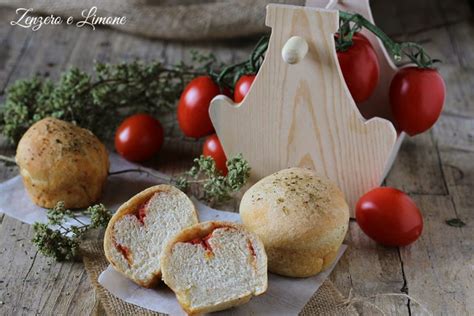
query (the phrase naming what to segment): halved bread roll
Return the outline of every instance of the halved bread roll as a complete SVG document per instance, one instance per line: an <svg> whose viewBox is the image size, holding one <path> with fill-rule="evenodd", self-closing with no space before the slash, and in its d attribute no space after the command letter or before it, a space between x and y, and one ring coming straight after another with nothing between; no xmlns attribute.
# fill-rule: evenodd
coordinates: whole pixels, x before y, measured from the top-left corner
<svg viewBox="0 0 474 316"><path fill-rule="evenodd" d="M157 185L143 191L133 197L121 206L111 219L106 230L104 241L105 256L115 269L138 284L145 287L152 287L160 280L161 272L160 254L168 241L183 229L192 225L198 223L198 216L192 201L181 190L169 185Z"/></svg>
<svg viewBox="0 0 474 316"><path fill-rule="evenodd" d="M252 296L263 294L267 288L267 257L262 243L256 235L246 230L243 226L228 222L204 222L183 230L170 241L162 252L161 260L163 281L174 291L181 306L189 314L198 314L222 310L248 302Z"/></svg>

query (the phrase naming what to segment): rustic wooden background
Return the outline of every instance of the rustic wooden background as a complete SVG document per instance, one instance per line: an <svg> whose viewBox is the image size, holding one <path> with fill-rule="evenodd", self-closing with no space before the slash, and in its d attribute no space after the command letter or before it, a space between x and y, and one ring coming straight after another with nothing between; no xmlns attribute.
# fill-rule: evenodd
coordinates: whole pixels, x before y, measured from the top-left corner
<svg viewBox="0 0 474 316"><path fill-rule="evenodd" d="M468 1L416 0L382 1L372 1L375 19L382 28L397 39L419 41L435 56L443 60L439 68L447 83L447 97L445 110L439 122L429 133L405 140L394 166L385 183L408 192L416 201L424 213L425 227L422 237L413 245L402 248L387 248L377 245L363 234L355 221L351 221L347 238L348 250L332 274L331 279L345 296L351 290L358 296L375 297L372 301L389 315L414 315L422 313L422 309L411 299L380 295L384 293L409 293L436 315L474 315L474 201L472 197L474 186L474 50L474 19ZM72 65L78 66L84 70L91 70L94 60L109 62L129 61L138 58L145 60L160 59L168 63L189 59L187 52L191 48L214 52L223 62L245 59L256 39L248 39L203 43L187 43L153 41L124 34L108 29L93 31L71 27L45 27L36 32L8 25L13 15L13 10L0 9L0 87L2 91L16 80L38 74L45 77L57 78L59 73ZM30 226L2 215L0 229L0 315L86 315L98 310L98 304L82 263L55 263L39 254L31 243L32 231ZM174 173L188 167L192 157L199 153L201 144L194 142L178 142L168 138L165 152L152 164L163 171ZM5 180L17 174L17 168L0 164L0 181ZM457 228L446 225L445 220L458 217L468 224L464 227ZM1 141L0 154L13 155L15 150ZM366 305L359 304L357 309L368 314L375 314L375 310Z"/></svg>

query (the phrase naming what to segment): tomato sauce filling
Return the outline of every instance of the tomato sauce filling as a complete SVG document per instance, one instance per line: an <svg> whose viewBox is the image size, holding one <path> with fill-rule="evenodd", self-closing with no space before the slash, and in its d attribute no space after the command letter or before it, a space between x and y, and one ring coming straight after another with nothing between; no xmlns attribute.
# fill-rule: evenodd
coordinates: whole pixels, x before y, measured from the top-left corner
<svg viewBox="0 0 474 316"><path fill-rule="evenodd" d="M249 250L249 251L253 257L256 257L256 253L251 241L249 240L247 240L247 246Z"/></svg>
<svg viewBox="0 0 474 316"><path fill-rule="evenodd" d="M204 249L205 250L207 255L212 254L213 249L209 242L209 240L212 236L214 230L219 229L229 230L230 229L234 229L234 227L228 226L220 226L222 227L218 227L214 228L210 233L203 237L194 238L186 242L195 245L201 245ZM251 255L256 258L256 253L251 241L247 239L247 246Z"/></svg>
<svg viewBox="0 0 474 316"><path fill-rule="evenodd" d="M146 215L147 217L147 203L149 202L144 202L146 203L142 203L138 208L135 214L135 215L142 226L143 224L144 226L144 222Z"/></svg>
<svg viewBox="0 0 474 316"><path fill-rule="evenodd" d="M200 237L191 240L189 241L188 242L194 245L200 245L207 251L212 252L212 248L208 240L211 238L213 231L212 232L205 236L206 237L198 238Z"/></svg>
<svg viewBox="0 0 474 316"><path fill-rule="evenodd" d="M135 215L141 225L144 225L144 221L147 214L148 201L145 202L139 205L134 215ZM129 264L131 264L132 256L129 248L114 241L114 244L117 250L119 251Z"/></svg>
<svg viewBox="0 0 474 316"><path fill-rule="evenodd" d="M122 255L128 263L130 266L132 259L131 253L129 248L114 241L115 246L116 248Z"/></svg>

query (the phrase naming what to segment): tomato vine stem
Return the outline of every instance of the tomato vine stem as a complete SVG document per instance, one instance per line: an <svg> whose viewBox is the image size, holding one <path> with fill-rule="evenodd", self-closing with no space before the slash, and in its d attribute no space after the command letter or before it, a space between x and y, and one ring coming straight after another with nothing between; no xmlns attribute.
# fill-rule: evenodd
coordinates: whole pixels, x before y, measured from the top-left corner
<svg viewBox="0 0 474 316"><path fill-rule="evenodd" d="M378 27L359 14L339 11L340 25L336 38L336 51L345 51L351 47L353 43L352 41L354 34L364 28L378 37L382 42L396 63L400 64L403 58L406 57L420 68L431 68L440 60L433 59L427 54L421 45L413 42L403 42L399 43L393 40L384 32ZM208 73L221 88L228 88L232 91L239 78L243 75L256 74L263 62L266 51L268 48L269 36L263 36L258 42L247 60L224 67L219 73L212 72Z"/></svg>
<svg viewBox="0 0 474 316"><path fill-rule="evenodd" d="M343 11L339 11L339 16L342 23L339 33L341 34L338 38L343 38L342 34L347 33L347 25L354 23L356 29L361 27L365 28L375 35L380 39L391 55L395 62L399 63L405 55L408 58L420 68L432 68L435 62L439 62L439 60L431 58L425 51L421 45L413 42L405 42L399 43L392 40L386 33L359 14L355 14ZM352 38L353 32L348 34Z"/></svg>
<svg viewBox="0 0 474 316"><path fill-rule="evenodd" d="M230 88L232 90L238 80L242 75L253 74L257 73L263 61L266 51L268 47L269 37L267 36L262 36L254 48L248 59L242 62L230 65L222 69L222 71L218 73L211 73L210 75L219 86L224 87Z"/></svg>

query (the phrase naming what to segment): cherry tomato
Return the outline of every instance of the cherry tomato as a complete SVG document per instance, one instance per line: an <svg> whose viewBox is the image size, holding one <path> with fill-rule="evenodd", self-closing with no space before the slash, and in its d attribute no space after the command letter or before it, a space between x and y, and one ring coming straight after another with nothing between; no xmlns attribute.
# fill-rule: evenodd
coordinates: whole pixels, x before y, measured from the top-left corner
<svg viewBox="0 0 474 316"><path fill-rule="evenodd" d="M436 122L440 115L442 110L445 98L445 84L443 79L439 73L434 69L413 67L407 67L401 69L397 72L392 80L390 87L390 101L392 111L397 127L411 136L421 133L427 130Z"/></svg>
<svg viewBox="0 0 474 316"><path fill-rule="evenodd" d="M154 156L161 148L164 140L163 129L161 124L158 120L147 114L136 114L125 119L120 125L115 134L115 148L118 153L128 160L138 162L147 160Z"/></svg>
<svg viewBox="0 0 474 316"><path fill-rule="evenodd" d="M231 92L230 88L226 87L222 87L220 93L221 94L222 94L230 98L233 98L232 92Z"/></svg>
<svg viewBox="0 0 474 316"><path fill-rule="evenodd" d="M177 113L179 126L184 134L189 137L199 138L211 134L214 130L209 114L209 108L211 100L217 95L221 93L219 87L209 76L199 76L192 80L185 88L180 98Z"/></svg>
<svg viewBox="0 0 474 316"><path fill-rule="evenodd" d="M242 101L250 89L251 86L256 76L257 75L244 75L239 78L234 88L234 102L239 103Z"/></svg>
<svg viewBox="0 0 474 316"><path fill-rule="evenodd" d="M214 134L207 137L204 143L203 148L203 155L208 156L213 158L216 164L216 168L224 175L226 175L228 171L226 165L227 159L224 152L221 144L216 134Z"/></svg>
<svg viewBox="0 0 474 316"><path fill-rule="evenodd" d="M421 234L423 227L423 221L422 216L418 208L412 199L402 191L388 187L382 187L371 190L361 197L357 203L356 208L356 218L357 222L363 231L371 238L382 245L391 246L404 246L416 241Z"/></svg>
<svg viewBox="0 0 474 316"><path fill-rule="evenodd" d="M367 38L363 34L357 33L352 37L353 45L345 51L338 51L337 54L342 73L348 88L355 102L360 103L366 101L373 93L379 81L379 66L377 56L374 49Z"/></svg>

